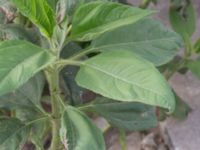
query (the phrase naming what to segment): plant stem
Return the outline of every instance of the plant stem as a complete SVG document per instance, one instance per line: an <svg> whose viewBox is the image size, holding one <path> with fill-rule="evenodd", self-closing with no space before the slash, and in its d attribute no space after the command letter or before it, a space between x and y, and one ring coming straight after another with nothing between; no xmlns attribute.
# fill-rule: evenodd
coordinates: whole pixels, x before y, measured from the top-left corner
<svg viewBox="0 0 200 150"><path fill-rule="evenodd" d="M59 61L55 64L58 66L59 70L64 69L62 68L68 65L80 66L85 63L82 61L76 61L68 59L63 59Z"/></svg>
<svg viewBox="0 0 200 150"><path fill-rule="evenodd" d="M120 129L119 131L120 133L119 137L119 141L121 146L121 150L126 150L127 149L126 144L126 134L124 130Z"/></svg>
<svg viewBox="0 0 200 150"><path fill-rule="evenodd" d="M95 52L97 52L93 50L95 49L90 48L92 49L87 49L81 52L76 54L69 58L71 60L76 60L89 53L93 51Z"/></svg>
<svg viewBox="0 0 200 150"><path fill-rule="evenodd" d="M54 66L47 69L50 70L45 72L47 80L49 84L51 98L52 114L52 138L51 145L49 149L50 150L57 150L57 149L60 145L59 131L60 127L61 108L61 106L59 100L60 99L61 99L60 93L59 82L59 72L56 66Z"/></svg>

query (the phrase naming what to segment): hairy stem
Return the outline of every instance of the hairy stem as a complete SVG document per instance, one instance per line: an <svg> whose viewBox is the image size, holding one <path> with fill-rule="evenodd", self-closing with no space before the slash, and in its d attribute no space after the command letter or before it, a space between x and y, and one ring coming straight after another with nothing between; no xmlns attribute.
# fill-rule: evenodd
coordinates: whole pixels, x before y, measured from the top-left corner
<svg viewBox="0 0 200 150"><path fill-rule="evenodd" d="M49 70L45 72L47 80L49 84L51 98L52 114L52 138L51 145L49 149L50 150L57 150L57 149L60 145L59 131L60 127L61 108L60 101L59 101L61 98L60 94L59 81L59 72L56 66L52 66L54 67L47 69Z"/></svg>

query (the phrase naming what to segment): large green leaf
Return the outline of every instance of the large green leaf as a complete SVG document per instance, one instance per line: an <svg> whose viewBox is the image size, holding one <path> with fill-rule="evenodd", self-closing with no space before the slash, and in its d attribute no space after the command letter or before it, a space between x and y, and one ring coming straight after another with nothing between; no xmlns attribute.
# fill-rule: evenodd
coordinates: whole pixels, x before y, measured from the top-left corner
<svg viewBox="0 0 200 150"><path fill-rule="evenodd" d="M30 122L25 123L15 118L11 118L1 117L0 120L0 149L3 150L21 150L22 148L22 147L28 139L30 134L31 128L33 125L38 123L44 119L47 119L47 117L45 117L30 121ZM36 135L39 132L35 132Z"/></svg>
<svg viewBox="0 0 200 150"><path fill-rule="evenodd" d="M164 64L169 61L176 55L178 47L179 48L180 48L181 42L181 38L174 32L167 29L160 23L154 20L149 19L145 19L135 24L127 25L129 26L122 27L110 32L104 34L98 38L93 41L91 45L91 49L102 51L109 50L127 50L132 51L137 54L154 63L154 64L158 66Z"/></svg>
<svg viewBox="0 0 200 150"><path fill-rule="evenodd" d="M89 105L89 109L91 109L95 111L102 116L108 120L112 125L117 127L121 129L132 130L144 130L149 128L154 127L157 125L157 119L154 107L146 105L140 103L132 102L119 102L111 100L104 98L97 98L94 102Z"/></svg>
<svg viewBox="0 0 200 150"><path fill-rule="evenodd" d="M138 8L111 2L93 2L80 6L73 17L72 26L72 28L71 39L81 41L89 41L108 31L116 28L122 26L130 24L136 22L141 19L148 15L152 14L152 11L148 10L143 10Z"/></svg>
<svg viewBox="0 0 200 150"><path fill-rule="evenodd" d="M105 145L102 133L101 132L90 120L87 116L75 108L68 106L62 117L62 123L60 133L61 139L66 149L71 150L105 150Z"/></svg>
<svg viewBox="0 0 200 150"><path fill-rule="evenodd" d="M174 110L175 106L174 96L169 86L163 77L158 71L151 63L131 52L127 51L108 51L110 52L105 52L99 55L88 60L82 65L80 70L77 75L76 80L79 85L85 88L89 89L106 97L116 100L122 101L139 102L147 104L152 105L168 108L171 112Z"/></svg>
<svg viewBox="0 0 200 150"><path fill-rule="evenodd" d="M32 78L26 83L21 87L14 92L0 97L0 108L5 108L11 110L15 110L16 113L16 117L25 122L29 122L33 120L38 120L36 119L41 118L45 115L40 102L45 82L44 76L40 73L41 74L38 74ZM46 129L47 124L47 120L43 120L41 121L36 123L32 125L31 126L30 138L33 142L41 147L44 146L39 142L42 142L42 138Z"/></svg>
<svg viewBox="0 0 200 150"><path fill-rule="evenodd" d="M42 94L45 81L44 76L40 73L39 73L32 78L22 86L19 88L14 92L4 95L0 97L0 108L3 108L11 110L18 109L32 110L36 110L40 111L42 108L40 101L41 100L41 96ZM29 116L29 113L26 113L25 115L30 117L21 117L20 119L25 121L24 118L29 118L29 119L33 118Z"/></svg>
<svg viewBox="0 0 200 150"><path fill-rule="evenodd" d="M186 35L186 37L188 36L190 37L194 33L196 25L195 12L192 2L189 2L189 4L187 4L184 6L177 6L171 7L169 12L170 20L172 26L174 30L185 38Z"/></svg>
<svg viewBox="0 0 200 150"><path fill-rule="evenodd" d="M86 3L96 1L104 1L102 2L110 1L115 2L119 0L58 0L60 4L61 3L63 5L60 5L64 8L65 6L66 11L69 16L72 16L77 8Z"/></svg>
<svg viewBox="0 0 200 150"><path fill-rule="evenodd" d="M30 128L23 123L19 120L15 118L2 118L1 116L0 121L0 149L3 150L21 150L29 135Z"/></svg>
<svg viewBox="0 0 200 150"><path fill-rule="evenodd" d="M47 51L27 42L18 40L12 40L10 41L1 42L0 45L0 95L1 95L5 94L14 90L23 84L30 78L42 69L53 62L55 60L55 56L50 53Z"/></svg>
<svg viewBox="0 0 200 150"><path fill-rule="evenodd" d="M50 37L52 36L55 24L56 24L54 13L52 9L48 4L46 0L12 0L12 1L23 15L27 17L35 24L40 28L41 34L42 32L45 36Z"/></svg>
<svg viewBox="0 0 200 150"><path fill-rule="evenodd" d="M188 67L195 76L200 80L200 59L196 59L198 60L195 60L188 62L187 67L188 65Z"/></svg>

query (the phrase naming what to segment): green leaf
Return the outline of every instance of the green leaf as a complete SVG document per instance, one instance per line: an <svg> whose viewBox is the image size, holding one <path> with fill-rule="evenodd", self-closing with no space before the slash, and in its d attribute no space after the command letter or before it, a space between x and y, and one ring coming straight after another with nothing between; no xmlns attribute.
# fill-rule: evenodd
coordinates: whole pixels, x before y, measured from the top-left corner
<svg viewBox="0 0 200 150"><path fill-rule="evenodd" d="M55 11L56 11L56 7L59 0L47 0L47 3L50 5L48 6L52 6L50 7Z"/></svg>
<svg viewBox="0 0 200 150"><path fill-rule="evenodd" d="M175 118L180 120L184 120L188 115L191 110L190 106L181 99L183 98L181 98L174 92L176 104L176 107L174 111L171 115L167 114L166 113L166 109L158 109L157 112L157 116L158 114L159 121L164 121L166 118L171 116Z"/></svg>
<svg viewBox="0 0 200 150"><path fill-rule="evenodd" d="M174 117L181 120L185 119L188 115L191 110L192 109L188 106L189 105L185 103L179 96L175 94L176 106L175 110L172 115Z"/></svg>
<svg viewBox="0 0 200 150"><path fill-rule="evenodd" d="M200 52L200 38L195 42L194 47L194 51L198 53Z"/></svg>
<svg viewBox="0 0 200 150"><path fill-rule="evenodd" d="M200 80L200 59L198 59L196 60L190 61L187 65L187 66L196 77Z"/></svg>
<svg viewBox="0 0 200 150"><path fill-rule="evenodd" d="M46 0L12 0L12 1L23 15L29 18L34 24L38 26L42 34L43 33L45 36L50 37L51 37L53 33L54 27L56 23L54 13L50 6L48 4Z"/></svg>
<svg viewBox="0 0 200 150"><path fill-rule="evenodd" d="M44 76L40 73L41 74L38 74L32 78L26 83L21 87L14 92L0 97L0 108L5 108L11 110L15 110L16 114L16 117L25 122L29 122L33 120L38 120L36 119L41 118L45 115L40 102L45 82L45 80ZM43 144L41 143L42 141L43 136L47 126L47 120L43 120L41 121L36 123L32 125L31 124L30 136L30 140L37 146L42 150Z"/></svg>
<svg viewBox="0 0 200 150"><path fill-rule="evenodd" d="M48 118L49 117L45 117L33 120L26 123L23 122L15 118L9 118L1 117L0 120L0 149L3 150L21 150L22 148L22 147L28 139L30 134L31 129L32 129L31 127L36 124L43 120ZM36 134L38 133L36 132L35 132Z"/></svg>
<svg viewBox="0 0 200 150"><path fill-rule="evenodd" d="M117 50L127 50L132 51L135 53L152 62L157 66L162 65L168 62L176 55L178 47L179 49L181 45L181 38L174 32L167 29L160 23L154 20L150 19L145 19L137 23L122 27L110 32L104 34L99 37L93 41L90 48L94 50L100 51Z"/></svg>
<svg viewBox="0 0 200 150"><path fill-rule="evenodd" d="M29 130L30 130L29 126L27 126L19 120L15 118L2 118L1 116L0 121L0 149L3 150L21 150L23 146L29 135Z"/></svg>
<svg viewBox="0 0 200 150"><path fill-rule="evenodd" d="M36 74L38 72L50 64L55 60L55 55L54 57L51 53L32 44L24 41L16 40L12 40L10 41L1 42L0 45L0 95L2 95L10 92L14 90L26 82L30 78Z"/></svg>
<svg viewBox="0 0 200 150"><path fill-rule="evenodd" d="M186 37L184 36L189 36L191 37L195 30L196 25L195 14L194 8L192 2L189 3L189 4L185 6L173 7L170 8L169 15L171 24L174 30L178 33L184 38Z"/></svg>
<svg viewBox="0 0 200 150"><path fill-rule="evenodd" d="M16 93L11 93L6 95L2 97L0 97L0 108L5 108L11 110L15 110L16 114L16 117L25 122L29 122L33 120L37 120L38 118L42 118L46 115L43 110L40 102L45 82L45 80L44 76L40 73L41 74L38 74L32 78L26 83L21 87L14 92ZM42 141L43 136L47 126L47 120L43 120L41 121L36 123L32 125L31 124L30 139L42 149L43 144L41 143Z"/></svg>
<svg viewBox="0 0 200 150"><path fill-rule="evenodd" d="M108 98L97 98L93 103L89 105L89 109L92 109L102 116L108 120L110 124L121 129L132 130L143 130L154 127L157 125L157 119L154 107L146 105L140 103L132 102L119 102L107 99Z"/></svg>
<svg viewBox="0 0 200 150"><path fill-rule="evenodd" d="M106 1L111 1L115 2L118 0L59 0L59 3L63 4L61 5L64 9L65 6L66 11L68 16L72 16L77 8L84 4L91 2L97 1L108 2Z"/></svg>
<svg viewBox="0 0 200 150"><path fill-rule="evenodd" d="M103 136L101 132L91 121L87 116L75 108L68 106L62 117L62 122L61 126L60 135L62 141L66 149L71 150L105 150L105 145Z"/></svg>
<svg viewBox="0 0 200 150"><path fill-rule="evenodd" d="M26 40L32 43L39 45L40 43L40 39L39 35L37 35L35 30L33 29L26 29L25 27L15 24L7 24L5 25L0 25L0 32L2 32L6 34L6 38L10 40L18 39L22 40ZM34 37L33 35L34 33Z"/></svg>
<svg viewBox="0 0 200 150"><path fill-rule="evenodd" d="M148 15L152 14L153 11L147 10L143 10L138 8L111 2L92 2L79 7L78 9L74 15L72 23L72 32L70 37L72 40L85 41L89 41L110 30L126 25L137 22L138 20L142 19Z"/></svg>
<svg viewBox="0 0 200 150"><path fill-rule="evenodd" d="M175 103L174 96L169 86L164 78L152 64L144 59L131 52L127 51L108 51L110 52L105 52L99 55L88 60L82 65L80 70L76 77L77 84L81 86L104 96L112 99L122 101L137 102L168 108L170 112L174 112L173 111L175 107Z"/></svg>
<svg viewBox="0 0 200 150"><path fill-rule="evenodd" d="M34 144L36 146L37 150L44 150L44 146L43 139L44 136L46 131L47 131L47 127L49 127L50 130L50 121L49 123L48 118L47 118L43 120L34 124L31 126L30 139Z"/></svg>
<svg viewBox="0 0 200 150"><path fill-rule="evenodd" d="M45 82L45 80L44 76L40 73L33 77L27 82L19 88L14 92L4 95L0 97L0 108L3 108L11 110L18 109L26 109L26 111L29 110L36 110L40 111L42 108L40 101L44 86ZM31 118L28 113L24 114L29 117L22 117L19 119L26 121L22 118L27 118L32 119L32 115Z"/></svg>

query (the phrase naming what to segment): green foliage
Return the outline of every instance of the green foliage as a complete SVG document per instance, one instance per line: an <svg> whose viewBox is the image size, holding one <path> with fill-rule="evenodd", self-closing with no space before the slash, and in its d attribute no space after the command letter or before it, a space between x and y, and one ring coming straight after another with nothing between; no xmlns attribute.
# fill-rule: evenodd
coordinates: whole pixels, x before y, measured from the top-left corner
<svg viewBox="0 0 200 150"><path fill-rule="evenodd" d="M194 51L198 53L200 52L200 39L198 39L195 44L194 47Z"/></svg>
<svg viewBox="0 0 200 150"><path fill-rule="evenodd" d="M110 30L112 30L118 27L130 24L135 22L153 13L153 11L146 10L142 10L138 8L131 8L131 7L116 3L95 2L91 3L89 3L79 7L74 16L72 23L72 28L71 39L81 41L89 41Z"/></svg>
<svg viewBox="0 0 200 150"><path fill-rule="evenodd" d="M179 5L177 6L176 2L172 3L172 7L170 8L170 12L169 12L171 24L174 30L185 38L187 38L187 36L191 37L195 30L196 25L195 14L194 8L192 3L191 2L188 4L184 4L183 6Z"/></svg>
<svg viewBox="0 0 200 150"><path fill-rule="evenodd" d="M50 37L52 36L55 24L56 24L55 17L51 8L46 1L46 0L26 0L12 0L12 1L17 7L22 14L27 17L35 24L38 26L42 34L43 34L48 37Z"/></svg>
<svg viewBox="0 0 200 150"><path fill-rule="evenodd" d="M5 34L5 38L11 40L15 40L19 39L21 40L25 40L38 45L39 43L40 45L40 39L39 35L37 35L35 30L33 29L27 29L20 25L12 24L4 24L0 25L0 32L1 32ZM33 35L34 33L34 37Z"/></svg>
<svg viewBox="0 0 200 150"><path fill-rule="evenodd" d="M188 115L191 110L190 106L175 93L174 93L175 95L176 107L174 111L171 115L173 118L180 120L182 120L186 119ZM161 121L165 120L169 115L166 112L166 110L161 108L162 109L158 109L157 111L158 119Z"/></svg>
<svg viewBox="0 0 200 150"><path fill-rule="evenodd" d="M47 138L50 143L48 150L59 150L63 149L74 150L106 150L102 132L90 119L92 115L104 117L113 127L119 128L125 140L125 130L138 131L154 127L158 124L156 109L167 109L168 115L173 113L175 117L184 118L189 111L187 105L175 97L173 92L165 79L156 67L161 67L164 75L168 74L167 79L177 71L187 66L194 73L200 76L198 72L199 60L189 61L193 46L189 38L194 33L194 16L192 3L187 8L189 19L180 21L180 14L172 14L172 23L176 32L183 36L187 32L187 45L189 49L176 65L173 58L177 54L177 50L183 45L180 37L174 32L166 28L156 20L144 19L155 11L120 4L115 0L102 0L98 1L86 0L12 0L12 4L19 10L10 21L5 14L1 15L3 19L0 25L0 67L0 108L1 112L0 123L0 150L21 150L23 145L28 141L32 142L38 150L45 150L43 140ZM198 52L198 40L192 52ZM176 27L180 24L184 24L179 32ZM85 101L84 94L91 102ZM45 97L49 98L45 101L41 101Z"/></svg>
<svg viewBox="0 0 200 150"><path fill-rule="evenodd" d="M197 78L200 79L200 68L199 70L200 63L200 59L195 60L191 61L187 64L188 67Z"/></svg>
<svg viewBox="0 0 200 150"><path fill-rule="evenodd" d="M179 96L175 94L176 100L176 108L172 115L174 117L181 120L185 119L188 115L191 110L191 109Z"/></svg>
<svg viewBox="0 0 200 150"><path fill-rule="evenodd" d="M77 83L81 86L109 98L121 101L127 101L132 102L130 101L141 102L147 104L154 105L166 108L172 113L175 107L174 96L165 80L151 63L133 53L126 51L108 51L110 52L105 52L84 62L79 71L76 78Z"/></svg>
<svg viewBox="0 0 200 150"><path fill-rule="evenodd" d="M19 120L15 118L9 118L1 117L0 120L1 124L0 122L0 146L1 150L6 150L10 149L11 150L17 150L21 149L25 141L28 136L28 131L30 130L29 126L23 123Z"/></svg>
<svg viewBox="0 0 200 150"><path fill-rule="evenodd" d="M132 102L119 102L104 98L97 98L95 101L88 106L87 107L88 110L93 110L108 120L110 124L121 129L132 130L143 130L147 129L151 127L155 127L157 124L157 118L155 113L155 109L154 107L138 103Z"/></svg>
<svg viewBox="0 0 200 150"><path fill-rule="evenodd" d="M0 80L0 95L1 95L5 94L14 90L23 84L30 78L45 67L51 63L55 60L55 58L52 54L45 50L29 43L24 41L16 40L12 40L10 41L1 42L0 45Z"/></svg>
<svg viewBox="0 0 200 150"><path fill-rule="evenodd" d="M26 111L24 112L33 111L37 111L41 113L43 111L41 111L42 109L40 101L44 85L45 82L44 77L41 73L38 74L32 78L22 86L15 91L15 92L4 95L0 97L0 107L12 110L17 109L22 109ZM23 117L20 119L25 120L33 118L31 117L29 113L25 113L26 117Z"/></svg>
<svg viewBox="0 0 200 150"><path fill-rule="evenodd" d="M81 112L75 108L71 107L67 107L62 117L62 123L60 132L61 138L62 141L66 148L67 148L70 150L105 150L105 145L102 133L101 132L90 120L88 117ZM77 122L78 120L78 124Z"/></svg>
<svg viewBox="0 0 200 150"><path fill-rule="evenodd" d="M95 50L106 51L111 50L109 51L116 50L128 50L133 52L152 62L157 66L162 65L168 62L176 55L177 51L177 50L181 45L181 41L179 36L175 33L167 29L162 25L154 20L149 19L145 19L133 24L119 28L113 31L104 34L93 41L92 41L91 45L91 49Z"/></svg>

